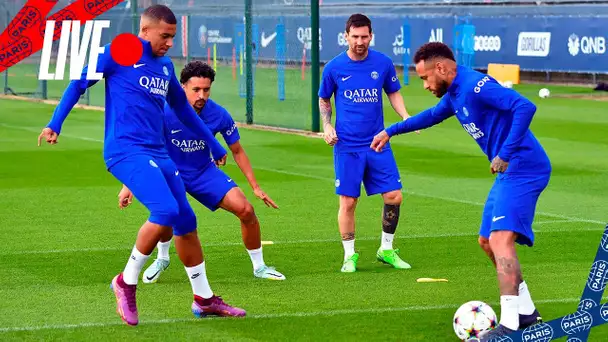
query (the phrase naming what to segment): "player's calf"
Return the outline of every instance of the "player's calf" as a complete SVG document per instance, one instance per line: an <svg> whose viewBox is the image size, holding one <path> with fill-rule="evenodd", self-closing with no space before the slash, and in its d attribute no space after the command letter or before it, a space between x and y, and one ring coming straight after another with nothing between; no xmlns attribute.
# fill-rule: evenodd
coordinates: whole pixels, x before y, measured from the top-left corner
<svg viewBox="0 0 608 342"><path fill-rule="evenodd" d="M500 324L511 330L518 330L519 326L519 285L522 281L522 277L520 267L515 248L516 233L509 231L495 231L491 233L489 241L491 248L496 260L496 267L501 297L501 313Z"/></svg>
<svg viewBox="0 0 608 342"><path fill-rule="evenodd" d="M358 259L358 255L355 251L355 211L358 199L358 198L341 195L340 198L340 204L338 216L339 229L344 250L344 257L341 271L348 273L356 271L356 264Z"/></svg>
<svg viewBox="0 0 608 342"><path fill-rule="evenodd" d="M408 263L402 260L398 255L399 249L394 249L393 244L394 236L399 222L400 212L400 208L402 201L402 194L400 190L396 190L383 194L384 204L382 216L382 232L381 245L377 252L377 259L384 263L389 264L398 269L410 269L411 267Z"/></svg>

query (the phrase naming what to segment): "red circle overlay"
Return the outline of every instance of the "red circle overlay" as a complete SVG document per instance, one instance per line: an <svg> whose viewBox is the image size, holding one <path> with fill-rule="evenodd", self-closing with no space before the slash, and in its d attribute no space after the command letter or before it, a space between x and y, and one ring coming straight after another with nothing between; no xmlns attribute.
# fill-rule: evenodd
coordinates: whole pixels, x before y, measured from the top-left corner
<svg viewBox="0 0 608 342"><path fill-rule="evenodd" d="M122 33L115 37L110 46L110 52L111 56L116 63L122 66L131 66L140 60L143 54L143 46L138 37L130 33Z"/></svg>

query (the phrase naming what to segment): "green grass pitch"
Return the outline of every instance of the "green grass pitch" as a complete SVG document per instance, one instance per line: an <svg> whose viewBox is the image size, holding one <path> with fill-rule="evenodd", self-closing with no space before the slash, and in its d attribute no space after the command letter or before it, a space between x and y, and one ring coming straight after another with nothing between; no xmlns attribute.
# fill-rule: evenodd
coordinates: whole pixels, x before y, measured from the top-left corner
<svg viewBox="0 0 608 342"><path fill-rule="evenodd" d="M263 248L266 261L287 275L285 283L253 279L250 261L241 242L238 220L225 212L211 213L192 200L200 224L199 231L207 259L207 271L213 290L230 302L248 310L248 318L194 320L190 312L191 290L183 268L172 247L172 265L156 285L139 285L138 298L141 324L135 328L123 325L115 312L115 300L108 286L113 276L122 270L147 211L136 201L128 210L118 210L116 198L121 185L106 171L102 160L103 114L98 111L74 110L66 121L58 145L36 147L36 138L55 108L51 105L4 99L0 101L0 220L3 229L0 259L0 340L184 340L340 340L457 341L452 329L452 317L457 307L469 300L487 301L499 313L497 280L492 266L476 243L483 202L493 181L486 158L454 118L418 135L399 136L392 141L405 189L405 198L395 245L414 268L399 272L375 261L375 252L380 242L381 198L363 196L358 207L356 248L361 254L359 273L340 274L343 253L337 229L338 200L334 194L332 151L321 139L241 128L242 143L249 154L261 186L281 207L273 211L256 200L232 159L225 168L253 202L261 222L263 239L275 242ZM606 102L554 97L542 100L536 96L540 85L522 85L515 88L531 98L539 108L531 128L546 149L555 168L549 187L540 199L534 227L537 232L537 246L519 249L524 275L538 308L547 320L575 311L606 221L608 153ZM298 70L287 70L287 102L277 101L275 71L258 68L256 73L255 122L299 128L310 128L310 79L301 82ZM239 97L230 69L221 68L211 96L229 108L239 122L244 120L244 100ZM438 101L413 78L411 85L401 89L410 113L414 114ZM589 341L608 340L608 325L592 330ZM553 95L589 92L581 89L550 86ZM92 104L100 104L104 87L100 84L92 88ZM419 277L448 278L448 283L416 283ZM62 82L48 82L52 97L61 96ZM10 79L14 87L26 88L27 77ZM398 118L385 102L387 125Z"/></svg>

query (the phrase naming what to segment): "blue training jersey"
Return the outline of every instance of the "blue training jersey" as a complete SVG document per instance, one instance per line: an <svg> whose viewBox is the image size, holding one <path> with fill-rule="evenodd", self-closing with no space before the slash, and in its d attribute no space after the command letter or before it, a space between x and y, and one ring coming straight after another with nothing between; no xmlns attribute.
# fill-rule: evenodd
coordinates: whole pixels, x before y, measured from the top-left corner
<svg viewBox="0 0 608 342"><path fill-rule="evenodd" d="M360 61L353 60L344 52L340 54L327 63L323 70L321 84L318 94L320 98L329 99L334 95L336 111L336 122L335 127L338 139L335 149L341 152L353 152L370 150L370 145L375 135L384 129L383 103L382 90L389 94L400 90L400 85L393 62L388 56L374 50L370 49L366 58Z"/></svg>
<svg viewBox="0 0 608 342"><path fill-rule="evenodd" d="M492 77L463 66L458 66L457 75L447 92L440 100L436 106L410 118L404 121L393 125L386 130L389 136L424 129L439 123L450 117L455 115L465 130L477 143L490 161L497 156L510 163L506 173L539 173L551 171L550 161L542 146L530 130L529 127L537 107L531 102L512 89L503 87Z"/></svg>
<svg viewBox="0 0 608 342"><path fill-rule="evenodd" d="M177 168L182 174L185 180L194 178L208 167L214 164L209 149L203 140L197 135L189 129L180 121L170 106L166 104L164 110L165 136L166 146L171 158L175 163ZM236 124L226 109L221 106L209 98L201 111L200 116L213 134L221 133L227 145L231 145L239 141L240 137Z"/></svg>
<svg viewBox="0 0 608 342"><path fill-rule="evenodd" d="M163 116L165 100L179 113L178 118L182 121L210 145L217 159L222 157L226 152L188 103L184 91L175 75L174 67L169 57L158 57L153 55L150 43L140 38L143 45L143 55L136 64L129 66L121 66L111 58L109 45L104 46L104 53L99 54L96 71L103 74L105 81L105 125L104 158L108 168L129 155L144 153L149 155L163 157L168 155L165 145L163 126ZM89 66L83 69L80 79L71 81L47 126L57 133L61 132L62 125L67 116L87 88L95 84L96 80L85 80Z"/></svg>

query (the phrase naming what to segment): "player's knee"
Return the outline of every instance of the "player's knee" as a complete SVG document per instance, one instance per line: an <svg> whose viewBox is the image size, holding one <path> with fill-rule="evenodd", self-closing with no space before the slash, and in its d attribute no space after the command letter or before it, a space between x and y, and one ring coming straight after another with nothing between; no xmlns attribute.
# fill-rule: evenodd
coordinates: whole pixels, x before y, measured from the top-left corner
<svg viewBox="0 0 608 342"><path fill-rule="evenodd" d="M388 193L387 192L384 196L383 195L385 204L395 205L399 205L401 204L403 199L402 192L400 191L392 191Z"/></svg>
<svg viewBox="0 0 608 342"><path fill-rule="evenodd" d="M355 209L357 204L357 198L349 197L345 196L341 196L340 199L340 211L347 212L354 212Z"/></svg>
<svg viewBox="0 0 608 342"><path fill-rule="evenodd" d="M514 245L517 235L515 232L504 230L499 231L493 231L490 235L489 244L492 249L493 250L497 248L505 248Z"/></svg>
<svg viewBox="0 0 608 342"><path fill-rule="evenodd" d="M174 199L171 199L156 208L152 208L150 216L150 221L157 224L165 226L173 226L176 222L179 217L179 207L177 203Z"/></svg>
<svg viewBox="0 0 608 342"><path fill-rule="evenodd" d="M247 201L240 206L239 207L235 213L236 215L241 221L246 222L250 222L254 220L256 218L254 209L252 205Z"/></svg>
<svg viewBox="0 0 608 342"><path fill-rule="evenodd" d="M173 234L176 236L183 236L196 231L197 223L197 219L195 214L191 208L187 208L182 211L177 219L175 224L173 227Z"/></svg>

